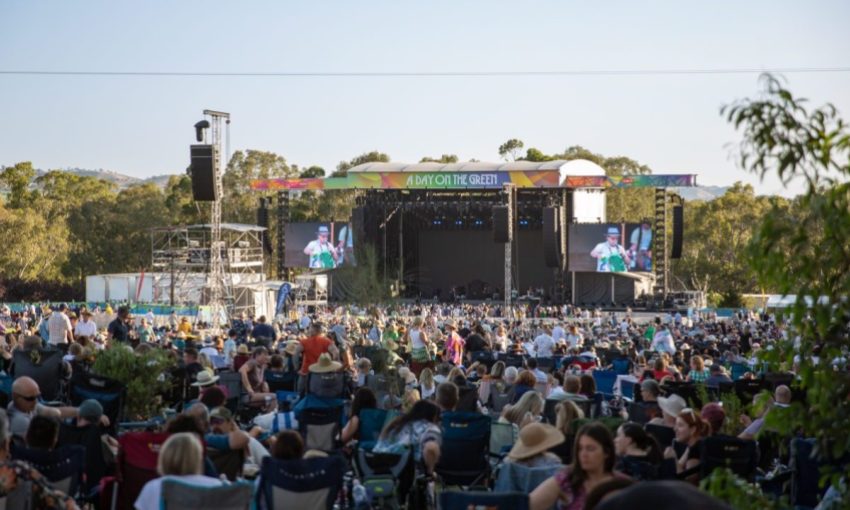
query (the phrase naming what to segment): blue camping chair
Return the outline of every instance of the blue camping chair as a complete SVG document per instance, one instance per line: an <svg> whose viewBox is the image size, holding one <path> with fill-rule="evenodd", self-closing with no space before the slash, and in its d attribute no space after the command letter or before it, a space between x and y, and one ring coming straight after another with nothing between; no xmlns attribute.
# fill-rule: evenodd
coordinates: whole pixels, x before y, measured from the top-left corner
<svg viewBox="0 0 850 510"><path fill-rule="evenodd" d="M305 444L305 449L314 449L329 452L337 451L340 447L338 437L342 426L343 412L343 402L335 399L322 400L309 395L298 403L295 410L300 432ZM306 405L301 406L302 402Z"/></svg>
<svg viewBox="0 0 850 510"><path fill-rule="evenodd" d="M634 400L635 394L635 387L638 383L623 380L620 384L621 394L622 397L629 400Z"/></svg>
<svg viewBox="0 0 850 510"><path fill-rule="evenodd" d="M491 420L489 416L473 413L445 412L442 416L442 427L443 434L440 459L435 470L440 477L444 485L472 486L486 478L490 471L490 466L488 458L490 446Z"/></svg>
<svg viewBox="0 0 850 510"><path fill-rule="evenodd" d="M614 398L614 386L618 373L613 370L608 371L604 370L593 370L592 375L596 384L598 392L603 394L607 398Z"/></svg>
<svg viewBox="0 0 850 510"><path fill-rule="evenodd" d="M508 492L504 493L492 492L468 491L464 492L456 491L447 491L441 493L439 497L441 510L467 510L470 508L483 508L501 510L529 510L529 498L528 494L515 492Z"/></svg>
<svg viewBox="0 0 850 510"><path fill-rule="evenodd" d="M263 500L266 509L270 510L290 508L332 509L338 492L342 485L346 466L346 461L342 457L333 455L323 458L302 459L283 461L268 457L263 459L257 498Z"/></svg>
<svg viewBox="0 0 850 510"><path fill-rule="evenodd" d="M162 484L161 500L160 509L165 510L190 510L201 508L212 510L247 510L252 507L253 491L253 484L244 481L232 483L214 487L203 487L186 483L176 480L165 480Z"/></svg>
<svg viewBox="0 0 850 510"><path fill-rule="evenodd" d="M365 450L371 450L379 439L380 434L383 429L387 419L388 411L381 409L361 409L359 414L358 447Z"/></svg>
<svg viewBox="0 0 850 510"><path fill-rule="evenodd" d="M494 491L498 493L511 492L516 492L528 494L532 492L535 488L564 468L562 464L556 464L547 466L533 467L529 467L513 462L507 462L499 465L494 486Z"/></svg>
<svg viewBox="0 0 850 510"><path fill-rule="evenodd" d="M13 441L10 445L10 452L13 459L27 462L46 478L53 487L72 497L77 497L81 485L82 475L85 471L85 460L86 454L85 447L78 445L65 446L50 450L33 449L17 446Z"/></svg>
<svg viewBox="0 0 850 510"><path fill-rule="evenodd" d="M103 413L110 419L110 432L116 435L118 426L123 414L123 409L126 398L126 385L114 380L86 373L75 373L71 379L69 393L70 405L79 406L84 400L93 399L99 402L103 408Z"/></svg>

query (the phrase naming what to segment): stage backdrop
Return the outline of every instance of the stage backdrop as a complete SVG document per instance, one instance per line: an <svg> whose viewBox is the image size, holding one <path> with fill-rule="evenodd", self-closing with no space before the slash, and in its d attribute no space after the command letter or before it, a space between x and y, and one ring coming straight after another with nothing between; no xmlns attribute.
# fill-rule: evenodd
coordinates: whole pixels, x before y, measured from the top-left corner
<svg viewBox="0 0 850 510"><path fill-rule="evenodd" d="M426 230L419 233L419 286L423 297L432 297L438 289L442 299L447 299L453 287L463 287L468 297L488 289L491 297L493 291L501 291L504 285L504 245L493 242L493 233L489 230ZM545 267L542 245L542 230L519 230L518 235L518 255L515 255L519 270L514 275L514 283L520 294L525 294L530 287L543 288L549 295L554 281L553 269Z"/></svg>

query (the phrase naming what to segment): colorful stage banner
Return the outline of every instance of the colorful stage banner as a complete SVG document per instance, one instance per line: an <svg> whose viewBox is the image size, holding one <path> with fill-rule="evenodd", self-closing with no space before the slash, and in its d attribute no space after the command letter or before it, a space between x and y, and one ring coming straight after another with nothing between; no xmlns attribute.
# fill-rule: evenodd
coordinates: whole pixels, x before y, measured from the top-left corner
<svg viewBox="0 0 850 510"><path fill-rule="evenodd" d="M567 176L563 183L563 187L570 188L616 188L649 187L663 188L670 187L685 187L696 186L696 175L686 174L678 175L641 175L619 176Z"/></svg>
<svg viewBox="0 0 850 510"><path fill-rule="evenodd" d="M509 182L519 188L617 188L640 187L684 187L696 185L696 175L644 175L615 177L597 176L568 176L561 184L558 171L544 170L527 171L438 172L402 172L356 173L343 177L296 179L281 179L255 180L250 183L253 190L318 190L351 189L500 189Z"/></svg>

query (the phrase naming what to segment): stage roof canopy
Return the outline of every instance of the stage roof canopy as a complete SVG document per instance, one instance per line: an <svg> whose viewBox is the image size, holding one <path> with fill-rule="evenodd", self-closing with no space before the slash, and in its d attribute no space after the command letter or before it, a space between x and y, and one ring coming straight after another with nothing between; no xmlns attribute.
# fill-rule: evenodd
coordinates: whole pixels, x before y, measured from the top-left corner
<svg viewBox="0 0 850 510"><path fill-rule="evenodd" d="M569 161L563 160L557 160L541 162L519 161L493 163L489 162L469 162L447 163L428 162L422 163L412 163L391 162L387 163L375 162L365 163L349 169L347 173L418 173L422 172L435 173L488 172L537 171L557 171L560 177L559 182L569 175L605 176L605 170L598 165L588 160L578 159Z"/></svg>

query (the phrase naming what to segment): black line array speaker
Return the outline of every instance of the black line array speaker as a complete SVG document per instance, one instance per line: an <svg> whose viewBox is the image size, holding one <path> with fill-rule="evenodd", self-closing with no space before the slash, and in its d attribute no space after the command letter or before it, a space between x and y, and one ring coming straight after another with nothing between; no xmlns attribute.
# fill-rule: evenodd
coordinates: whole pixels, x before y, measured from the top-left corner
<svg viewBox="0 0 850 510"><path fill-rule="evenodd" d="M215 149L213 145L192 145L190 148L191 166L190 164L193 196L195 201L213 201L217 200L214 172Z"/></svg>
<svg viewBox="0 0 850 510"><path fill-rule="evenodd" d="M560 242L560 207L545 207L543 210L542 222L543 236L543 250L546 267L556 268L560 266L561 257Z"/></svg>
<svg viewBox="0 0 850 510"><path fill-rule="evenodd" d="M270 255L273 253L273 248L270 239L270 232L268 231L269 225L269 199L263 197L259 199L259 206L257 210L257 220L256 224L259 226L268 229L261 234L265 252Z"/></svg>
<svg viewBox="0 0 850 510"><path fill-rule="evenodd" d="M508 243L512 242L512 229L510 229L510 223L511 219L509 213L509 208L506 206L494 206L492 209L492 220L493 226L494 242L499 243Z"/></svg>
<svg viewBox="0 0 850 510"><path fill-rule="evenodd" d="M677 205L672 208L672 216L673 228L672 245L670 259L680 259L682 254L684 218L683 217L683 205Z"/></svg>
<svg viewBox="0 0 850 510"><path fill-rule="evenodd" d="M366 222L365 215L366 211L364 206L359 206L352 209L351 222L354 246L357 246L358 244L367 242L366 237Z"/></svg>

